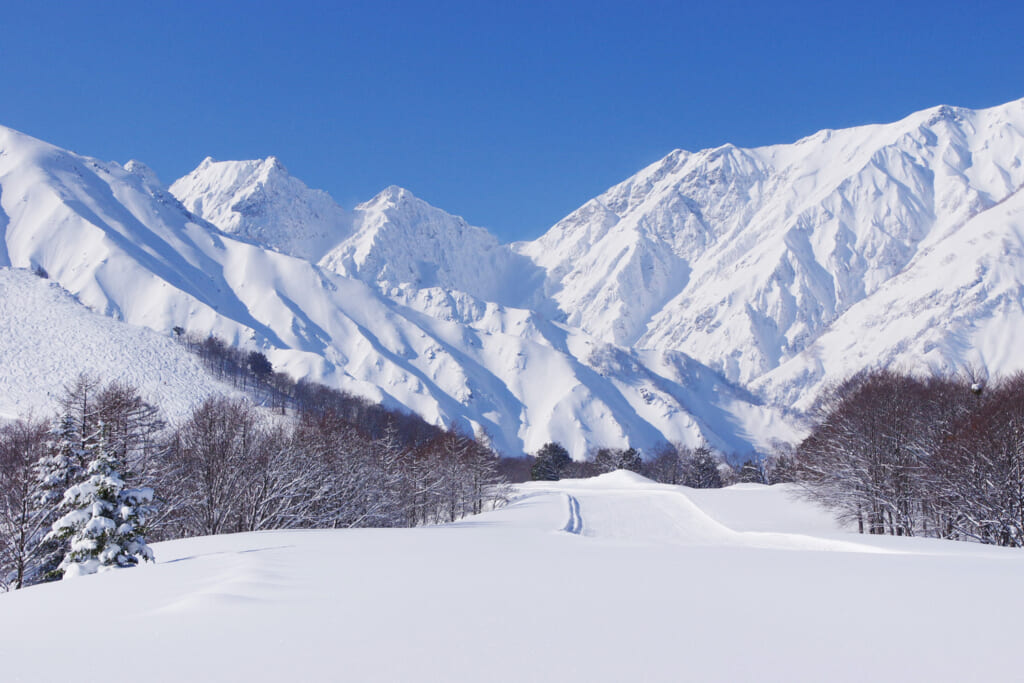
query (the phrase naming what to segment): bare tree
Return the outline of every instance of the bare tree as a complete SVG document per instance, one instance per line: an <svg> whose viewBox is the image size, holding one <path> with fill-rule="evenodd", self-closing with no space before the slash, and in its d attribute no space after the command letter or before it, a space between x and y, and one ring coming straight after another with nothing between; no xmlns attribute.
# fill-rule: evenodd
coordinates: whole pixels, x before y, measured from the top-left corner
<svg viewBox="0 0 1024 683"><path fill-rule="evenodd" d="M44 456L48 430L42 423L18 421L0 428L0 588L6 590L17 589L41 579L41 564L45 550L43 539L53 519L52 508L42 499L43 490L34 466Z"/></svg>

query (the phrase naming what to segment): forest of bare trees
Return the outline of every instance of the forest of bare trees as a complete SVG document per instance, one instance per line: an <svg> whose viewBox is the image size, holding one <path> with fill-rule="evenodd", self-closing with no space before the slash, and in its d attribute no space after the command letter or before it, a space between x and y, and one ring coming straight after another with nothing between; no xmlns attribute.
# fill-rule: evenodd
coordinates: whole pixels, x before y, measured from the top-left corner
<svg viewBox="0 0 1024 683"><path fill-rule="evenodd" d="M855 524L862 533L939 537L1017 547L1024 545L1024 375L1020 374L988 384L971 378L919 378L881 370L859 374L831 391L819 404L817 426L797 450L795 475L810 497L835 510L840 519Z"/></svg>
<svg viewBox="0 0 1024 683"><path fill-rule="evenodd" d="M64 390L59 415L47 421L20 420L0 427L0 591L58 578L75 562L69 562L69 538L91 524L73 524L84 515L75 504L98 504L81 496L116 487L121 497L107 505L111 517L130 502L139 504L131 520L136 535L118 546L137 549L139 558L145 559L145 539L155 541L197 535L293 528L404 527L451 521L503 503L509 493L495 453L458 430L433 427L413 416L390 411L325 387L292 383L270 411L244 398L213 397L200 405L181 424L166 425L158 407L148 404L133 387L82 376ZM124 520L106 521L109 533L86 542L100 546L117 530L125 530ZM261 396L259 385L274 373L244 380ZM63 537L50 532L66 518ZM121 552L119 566L138 560ZM236 373L260 374L256 368L241 367Z"/></svg>

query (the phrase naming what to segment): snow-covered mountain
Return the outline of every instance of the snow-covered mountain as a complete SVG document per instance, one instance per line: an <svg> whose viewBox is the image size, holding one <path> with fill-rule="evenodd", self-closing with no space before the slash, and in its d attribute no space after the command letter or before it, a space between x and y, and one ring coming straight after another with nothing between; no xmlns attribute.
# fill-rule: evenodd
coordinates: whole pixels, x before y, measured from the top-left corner
<svg viewBox="0 0 1024 683"><path fill-rule="evenodd" d="M507 453L534 449L550 438L566 442L577 455L597 444L648 446L664 438L694 442L703 436L719 447L737 451L796 434L780 413L807 407L823 384L877 363L911 370L981 368L1000 374L1024 368L1013 341L1024 334L1024 104L1024 100L980 111L941 106L893 123L818 133L793 144L749 149L726 146L692 153L678 150L574 211L534 242L503 245L492 235L393 186L350 210L291 176L276 159L204 163L166 190L144 165L99 163L5 129L0 136L0 266L41 267L83 303L100 313L164 332L175 325L265 349L277 367L420 413L424 418L488 433Z"/></svg>
<svg viewBox="0 0 1024 683"><path fill-rule="evenodd" d="M694 153L678 150L582 206L533 242L502 246L491 235L393 188L354 211L356 229L323 259L323 266L377 285L381 291L405 301L422 299L410 292L435 288L458 290L484 300L531 308L618 346L687 353L738 384L751 386L768 401L806 407L824 383L873 364L895 364L911 370L981 367L1004 373L1024 367L1007 342L1021 332L1005 308L1022 302L1013 256L1017 241L1009 208L1024 184L1024 104L1023 100L980 111L942 106L919 112L893 124L823 131L792 144L749 149L727 145ZM1002 231L1000 240L977 239L961 246L975 231ZM936 249L958 262L955 270L935 261ZM227 230L215 210L203 215ZM987 268L998 261L1008 268Z"/></svg>
<svg viewBox="0 0 1024 683"><path fill-rule="evenodd" d="M981 361L1002 372L1022 367L1024 359L1010 358L1005 341L1016 328L996 311L1021 304L1017 232L1005 230L1015 199L1024 183L1024 100L981 111L942 106L916 113L897 123L821 132L792 144L744 150L730 145L694 153L676 151L581 207L536 241L516 248L547 270L546 288L573 324L609 341L628 346L684 351L740 383L749 383L782 366L788 368L756 384L771 399L808 400L824 375L842 375L878 361L916 366L920 352L930 353L928 361L948 368ZM967 328L989 318L983 340L964 336L965 331L934 329L952 316ZM861 340L867 318L871 323L873 344ZM931 326L905 324L913 315L933 322ZM996 231L998 239L977 238L985 230ZM946 253L955 267L935 256Z"/></svg>
<svg viewBox="0 0 1024 683"><path fill-rule="evenodd" d="M417 289L436 288L470 293L483 300L511 306L543 308L543 302L536 298L545 274L530 261L499 241L485 229L469 225L465 220L436 208L402 188L392 186L355 208L355 228L352 235L339 243L321 261L321 265L337 273L354 277L375 285L386 293L405 284Z"/></svg>
<svg viewBox="0 0 1024 683"><path fill-rule="evenodd" d="M429 204L402 187L392 186L348 212L339 206L323 190L312 190L288 173L274 156L261 160L216 162L207 157L195 170L172 184L169 191L187 208L224 231L321 265L329 271L362 280L386 293L403 285L467 292L485 300L506 305L535 307L545 272L486 231Z"/></svg>
<svg viewBox="0 0 1024 683"><path fill-rule="evenodd" d="M83 157L4 128L0 132L0 223L4 236L0 265L41 269L92 311L167 334L175 326L265 350L276 368L416 412L431 422L457 425L488 437L505 453L533 451L552 438L563 442L579 457L591 446L635 444L647 448L666 438L694 443L704 437L720 448L743 451L793 432L774 412L681 353L643 353L612 346L525 309L510 308L443 289L407 289L406 302L384 297L375 287L258 243L253 236L272 237L276 223L265 233L244 227L244 238L230 235L186 210L141 163L123 167ZM422 209L412 198L389 191L364 213L389 211L393 204ZM37 370L23 365L18 379L30 386ZM257 165L272 176L281 172L272 161ZM281 196L272 206L291 205ZM117 356L115 348L95 350Z"/></svg>

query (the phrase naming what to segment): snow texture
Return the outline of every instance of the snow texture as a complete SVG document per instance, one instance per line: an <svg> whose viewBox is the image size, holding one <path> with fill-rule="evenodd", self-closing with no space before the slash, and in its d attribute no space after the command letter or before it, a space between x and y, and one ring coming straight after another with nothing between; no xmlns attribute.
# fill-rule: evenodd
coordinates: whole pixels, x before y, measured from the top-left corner
<svg viewBox="0 0 1024 683"><path fill-rule="evenodd" d="M129 325L95 313L84 307L52 281L39 278L25 270L0 268L0 319L3 329L0 339L0 420L30 415L46 419L58 409L57 399L80 371L110 381L119 381L137 387L144 400L159 404L172 422L184 418L193 406L212 396L222 394L235 395L234 389L210 377L197 358L167 336L146 328Z"/></svg>

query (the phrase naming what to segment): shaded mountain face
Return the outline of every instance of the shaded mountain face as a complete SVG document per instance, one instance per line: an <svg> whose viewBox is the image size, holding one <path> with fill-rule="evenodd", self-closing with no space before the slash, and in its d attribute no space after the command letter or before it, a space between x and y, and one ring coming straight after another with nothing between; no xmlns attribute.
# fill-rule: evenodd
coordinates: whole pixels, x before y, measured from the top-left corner
<svg viewBox="0 0 1024 683"><path fill-rule="evenodd" d="M194 334L216 334L230 342L264 350L276 368L300 378L310 378L487 438L503 453L534 451L549 439L564 442L577 458L597 445L652 447L665 438L695 444L703 438L726 450L749 451L767 438L792 435L792 428L745 391L727 384L715 373L679 352L643 352L614 346L527 309L505 305L461 291L490 285L482 279L525 260L483 232L394 188L346 215L351 221L324 222L294 236L277 220L256 224L251 217L271 215L276 208L325 199L289 178L275 161L241 162L221 169L223 179L260 177L277 188L296 188L297 198L265 190L263 207L219 228L190 211L139 162L121 166L77 155L8 129L0 129L0 266L40 269L93 313L167 334L177 325ZM89 353L117 357L123 336L90 334ZM364 235L392 272L364 266L378 262L344 246ZM46 332L48 340L75 338L79 315L49 316L70 328ZM18 381L30 385L50 376L30 364L17 368ZM417 237L417 247L404 249L387 242L403 226ZM446 262L431 256L440 244L462 245L459 258ZM461 261L479 253L481 244L494 250L493 267ZM339 255L338 265L319 266L310 259L320 253ZM251 183L238 181L250 198L261 194ZM17 290L7 287L8 304L20 305ZM228 196L213 186L206 186L205 197ZM206 212L217 203L206 200L191 205ZM292 216L313 215L308 203ZM404 281L407 272L419 272L420 280ZM323 246L340 235L341 241L330 248Z"/></svg>

